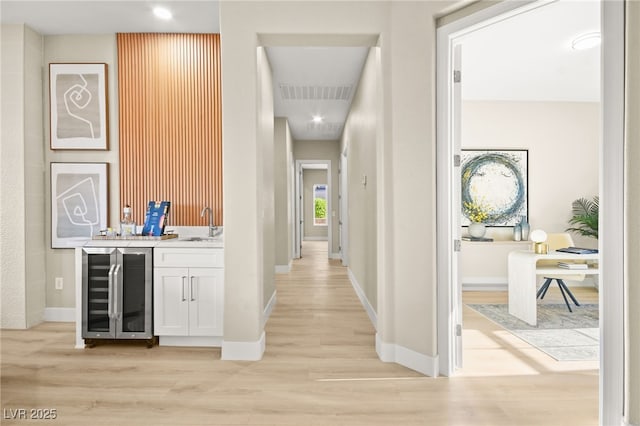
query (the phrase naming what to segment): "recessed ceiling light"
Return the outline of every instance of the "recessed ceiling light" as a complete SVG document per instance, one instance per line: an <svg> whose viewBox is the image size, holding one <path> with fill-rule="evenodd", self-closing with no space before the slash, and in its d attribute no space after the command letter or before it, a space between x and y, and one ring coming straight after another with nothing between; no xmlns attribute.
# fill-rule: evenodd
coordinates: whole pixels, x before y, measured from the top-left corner
<svg viewBox="0 0 640 426"><path fill-rule="evenodd" d="M313 116L312 121L315 123L321 123L323 121L323 117L318 115L314 115L316 116Z"/></svg>
<svg viewBox="0 0 640 426"><path fill-rule="evenodd" d="M592 48L600 45L601 41L601 34L598 32L593 32L591 33L583 34L572 41L571 45L573 50L583 50Z"/></svg>
<svg viewBox="0 0 640 426"><path fill-rule="evenodd" d="M154 15L159 19L168 20L172 18L172 14L168 9L161 7L155 7L153 10Z"/></svg>

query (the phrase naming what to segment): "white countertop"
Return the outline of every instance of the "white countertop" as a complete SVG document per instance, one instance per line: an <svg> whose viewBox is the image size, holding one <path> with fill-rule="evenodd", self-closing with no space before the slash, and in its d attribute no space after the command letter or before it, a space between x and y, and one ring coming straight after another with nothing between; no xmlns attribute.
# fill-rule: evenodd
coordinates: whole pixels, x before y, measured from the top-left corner
<svg viewBox="0 0 640 426"><path fill-rule="evenodd" d="M208 227L175 227L167 227L166 232L178 234L178 237L164 240L130 240L126 239L110 240L90 240L83 246L88 247L165 247L214 248L224 248L224 234L222 233L218 236L214 238L208 238ZM194 237L201 240L192 240Z"/></svg>

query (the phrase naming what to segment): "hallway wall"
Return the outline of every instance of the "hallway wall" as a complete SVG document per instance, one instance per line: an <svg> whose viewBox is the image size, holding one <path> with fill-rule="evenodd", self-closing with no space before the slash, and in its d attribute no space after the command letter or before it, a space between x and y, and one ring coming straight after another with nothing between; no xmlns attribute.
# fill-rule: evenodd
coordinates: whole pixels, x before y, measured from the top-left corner
<svg viewBox="0 0 640 426"><path fill-rule="evenodd" d="M378 91L376 49L370 49L361 76L344 129L341 145L341 151L347 151L348 171L349 269L373 310L377 310L378 291L377 272L377 238L378 234L377 211L377 166L376 143ZM362 182L366 175L366 185Z"/></svg>
<svg viewBox="0 0 640 426"><path fill-rule="evenodd" d="M640 210L640 177L640 168L636 166L640 161L640 123L637 119L640 115L640 46L640 2L627 0L627 41L626 54L627 66L626 73L627 77L626 86L627 105L626 120L626 196L627 202L625 215L627 223L626 250L627 277L625 285L627 290L626 295L626 342L627 346L626 359L626 381L627 393L626 397L627 415L627 421L629 425L640 425L640 326L640 312L637 308L640 304L640 241L640 228L637 224L638 211Z"/></svg>

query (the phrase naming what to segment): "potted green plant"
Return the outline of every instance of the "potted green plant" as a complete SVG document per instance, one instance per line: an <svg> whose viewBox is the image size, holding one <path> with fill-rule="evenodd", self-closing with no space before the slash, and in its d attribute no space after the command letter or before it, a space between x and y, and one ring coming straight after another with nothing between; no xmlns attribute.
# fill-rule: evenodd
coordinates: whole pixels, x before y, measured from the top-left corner
<svg viewBox="0 0 640 426"><path fill-rule="evenodd" d="M599 196L594 196L591 200L584 198L580 198L572 202L572 217L569 221L569 224L574 226L567 228L566 231L575 233L587 237L598 238L599 203Z"/></svg>

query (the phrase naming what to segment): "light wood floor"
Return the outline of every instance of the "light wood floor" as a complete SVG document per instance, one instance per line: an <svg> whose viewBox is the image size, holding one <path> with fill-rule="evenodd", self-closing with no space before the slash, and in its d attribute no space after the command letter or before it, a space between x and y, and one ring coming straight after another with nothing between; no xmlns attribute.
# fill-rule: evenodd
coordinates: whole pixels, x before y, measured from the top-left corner
<svg viewBox="0 0 640 426"><path fill-rule="evenodd" d="M46 323L26 331L2 330L1 388L2 424L25 424L25 420L8 421L8 410L39 408L57 409L56 424L70 425L105 424L130 425L520 425L596 425L598 413L598 363L557 362L508 334L471 310L465 309L465 368L454 378L427 378L398 365L379 361L374 350L374 330L350 285L345 269L336 261L326 261L326 243L311 242L303 246L304 259L295 262L291 273L277 276L277 305L267 325L267 348L262 362L219 361L219 349L155 347L147 350L143 345L109 344L83 350L73 349L74 329L71 323ZM481 302L506 301L505 293L466 293L465 301ZM577 292L581 300L597 300L597 292L585 289ZM39 424L55 423L39 420Z"/></svg>

